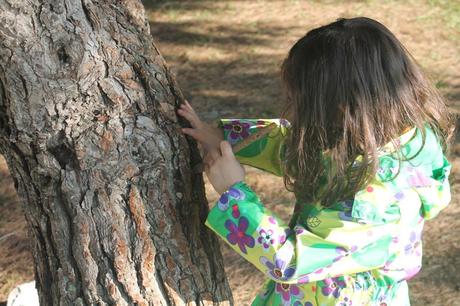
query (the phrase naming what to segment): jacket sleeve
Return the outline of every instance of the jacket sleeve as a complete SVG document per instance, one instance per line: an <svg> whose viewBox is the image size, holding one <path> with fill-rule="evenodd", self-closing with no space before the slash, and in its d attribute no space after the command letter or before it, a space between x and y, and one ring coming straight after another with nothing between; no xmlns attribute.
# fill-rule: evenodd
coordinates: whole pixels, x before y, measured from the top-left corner
<svg viewBox="0 0 460 306"><path fill-rule="evenodd" d="M282 177L281 159L283 158L284 148L283 142L290 126L289 122L284 119L219 119L218 126L222 128L224 133L224 137L233 147L255 133L268 126L274 123L274 128L267 134L256 140L244 148L235 153L235 157L239 160L240 163L255 167Z"/></svg>
<svg viewBox="0 0 460 306"><path fill-rule="evenodd" d="M414 156L404 165L402 171L407 175L401 177L397 184L401 189L403 187L415 190L418 194L421 204L421 215L427 220L431 219L437 216L441 210L445 208L449 203L451 199L449 177L452 167L448 160L442 147L439 138L428 125L425 130L426 134L426 138L423 142L421 136L405 147L407 155L411 155L414 151Z"/></svg>
<svg viewBox="0 0 460 306"><path fill-rule="evenodd" d="M427 221L437 216L441 210L447 206L451 200L451 196L449 180L449 176L451 169L451 165L444 155L440 155L440 157L434 165L432 172L430 176L422 177L422 175L411 177L414 185L414 188L419 195L422 205L422 214Z"/></svg>
<svg viewBox="0 0 460 306"><path fill-rule="evenodd" d="M391 255L390 246L392 239L398 231L399 211L396 206L388 205L388 209L382 214L378 214L383 218L376 218L372 208L367 213L363 212L359 223L355 217L359 217L352 209L349 201L340 202L338 206L325 209L312 208L306 217L299 218L306 222L297 222L292 229L270 210L264 207L259 198L245 182L241 181L231 186L220 198L210 212L205 223L211 229L242 256L270 278L278 282L292 284L316 281L336 276L370 270L384 265ZM372 204L375 199L386 200L386 189L377 184L364 191L365 194L359 197L361 202ZM374 209L379 209L379 204L374 204Z"/></svg>

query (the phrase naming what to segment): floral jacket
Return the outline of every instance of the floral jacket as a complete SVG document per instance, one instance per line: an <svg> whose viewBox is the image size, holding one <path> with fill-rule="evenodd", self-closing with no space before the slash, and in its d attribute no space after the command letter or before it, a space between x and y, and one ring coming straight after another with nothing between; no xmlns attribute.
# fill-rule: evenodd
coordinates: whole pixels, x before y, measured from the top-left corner
<svg viewBox="0 0 460 306"><path fill-rule="evenodd" d="M371 183L356 194L354 198L326 208L313 204L303 205L301 210L294 215L289 226L263 205L255 192L243 181L236 183L223 193L208 215L205 224L242 256L268 277L264 285L253 301L251 305L293 305L297 306L330 305L391 305L400 306L409 305L407 281L421 269L422 248L421 237L424 220L434 218L450 201L450 191L448 176L451 168L433 131L427 127L424 147L421 131L414 128L382 147L379 153L379 169ZM253 166L277 175L283 175L280 164L283 154L283 140L290 125L285 119L220 119L220 125L224 130L225 138L233 145L269 124L276 123L276 127L268 134L236 153L236 157L241 163ZM408 161L399 161L396 155L398 151L408 157L417 156Z"/></svg>

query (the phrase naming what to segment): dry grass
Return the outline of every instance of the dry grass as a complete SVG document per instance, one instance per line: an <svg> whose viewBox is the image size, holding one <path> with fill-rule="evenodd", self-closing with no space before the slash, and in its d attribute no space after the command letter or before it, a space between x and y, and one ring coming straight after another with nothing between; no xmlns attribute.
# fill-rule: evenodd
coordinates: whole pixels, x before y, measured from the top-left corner
<svg viewBox="0 0 460 306"><path fill-rule="evenodd" d="M21 204L17 196L13 185L13 181L8 171L4 158L0 154L0 255L0 301L5 300L10 290L19 283L22 283L33 279L33 267L32 258L30 252L30 245L27 237L26 222L21 208Z"/></svg>
<svg viewBox="0 0 460 306"><path fill-rule="evenodd" d="M404 44L454 108L460 109L460 2L438 0L423 1L258 1L168 2L150 7L148 14L151 21L151 30L172 70L176 73L180 85L184 93L204 118L210 121L220 117L276 117L283 105L278 76L279 67L290 46L302 35L312 28L328 23L340 17L365 16L373 18L385 24ZM451 157L454 167L452 178L454 194L453 202L437 219L427 223L424 235L425 254L423 271L410 282L412 303L416 305L460 305L460 294L459 289L460 239L454 229L460 226L460 210L458 204L459 172L460 154ZM250 264L221 241L227 272L237 305L248 305L263 282L264 276ZM287 221L292 210L292 197L286 192L280 179L253 169L248 175L249 184L258 192L265 204ZM209 202L213 203L218 197L207 184Z"/></svg>
<svg viewBox="0 0 460 306"><path fill-rule="evenodd" d="M456 1L434 0L388 1L331 1L201 1L161 2L155 5L147 3L147 12L151 25L151 31L168 63L175 74L184 93L204 118L210 121L220 117L277 117L282 105L278 73L281 62L291 45L311 28L330 22L339 17L366 16L376 19L383 23L403 42L454 108L460 108L460 4ZM460 215L458 203L460 180L460 154L456 153L451 159L454 165L452 180L454 195L452 203L437 219L427 223L424 236L425 253L423 270L410 284L413 305L460 305L460 238L458 234ZM17 230L13 235L0 242L0 301L5 298L12 284L30 279L32 275L32 265L27 250L23 218L9 180L2 176L0 183L0 195L7 194L6 198L0 196L0 236ZM221 241L227 273L237 305L248 305L263 282L264 276ZM248 167L248 182L259 194L263 202L281 216L284 220L288 220L292 209L293 196L285 191L281 179ZM212 204L218 197L207 183L208 200ZM4 164L0 163L3 176L6 170Z"/></svg>

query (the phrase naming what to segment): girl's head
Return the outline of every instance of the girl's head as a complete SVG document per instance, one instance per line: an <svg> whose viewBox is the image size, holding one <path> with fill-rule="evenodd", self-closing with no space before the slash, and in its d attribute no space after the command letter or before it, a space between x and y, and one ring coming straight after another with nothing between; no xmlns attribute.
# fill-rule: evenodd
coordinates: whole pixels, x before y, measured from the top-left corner
<svg viewBox="0 0 460 306"><path fill-rule="evenodd" d="M418 127L423 134L425 122L435 131L446 150L448 140L453 131L452 119L441 96L425 77L412 56L390 31L377 21L364 17L342 18L330 24L311 30L293 45L282 65L282 78L287 102L283 115L293 125L287 141L287 151L285 169L285 185L307 201L319 201L326 206L338 200L349 197L370 181L378 166L377 149L411 127ZM358 155L362 155L362 163L352 169L351 165ZM330 165L326 166L324 156ZM318 185L323 186L318 193Z"/></svg>

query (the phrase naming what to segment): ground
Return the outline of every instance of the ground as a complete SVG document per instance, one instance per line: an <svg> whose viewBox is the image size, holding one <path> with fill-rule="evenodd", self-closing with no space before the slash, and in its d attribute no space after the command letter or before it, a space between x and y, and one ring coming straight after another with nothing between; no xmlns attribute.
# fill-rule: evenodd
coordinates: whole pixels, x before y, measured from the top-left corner
<svg viewBox="0 0 460 306"><path fill-rule="evenodd" d="M382 22L400 39L443 95L453 109L460 109L460 2L452 0L370 1L189 1L184 2L158 1L154 4L146 3L152 33L163 55L176 75L183 92L204 119L211 122L218 118L277 118L283 104L279 79L279 67L290 46L310 29L331 22L340 17L367 16ZM460 304L460 208L458 204L460 184L460 143L455 143L449 158L454 166L451 180L453 195L451 205L437 218L426 224L423 240L424 244L424 265L421 271L410 283L412 305L454 306ZM0 158L0 301L4 300L14 285L33 278L33 265L29 252L25 221L21 211L21 203L17 197L4 160ZM235 299L235 305L248 305L264 280L264 275L253 267L221 241L226 270ZM288 221L292 209L293 196L285 190L281 179L247 167L248 181L268 207ZM213 205L218 196L207 183L208 205Z"/></svg>

